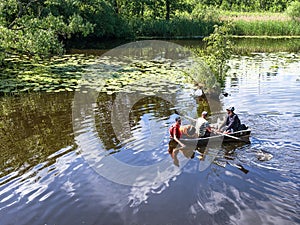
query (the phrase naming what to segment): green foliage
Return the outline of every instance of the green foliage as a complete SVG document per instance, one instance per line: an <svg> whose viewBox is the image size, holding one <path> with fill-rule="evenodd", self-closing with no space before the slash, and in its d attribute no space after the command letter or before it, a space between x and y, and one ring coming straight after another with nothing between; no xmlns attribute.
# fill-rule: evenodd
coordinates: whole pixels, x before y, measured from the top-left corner
<svg viewBox="0 0 300 225"><path fill-rule="evenodd" d="M2 14L0 22L0 48L2 51L2 58L7 54L24 54L32 56L38 55L41 56L46 56L50 54L61 54L63 51L63 45L60 39L68 38L73 34L79 33L86 35L93 31L93 25L87 21L79 14L74 11L72 13L63 15L57 14L55 10L53 10L54 13L50 10L53 5L57 5L60 3L56 1L45 1L41 2L33 1L29 2L25 1L9 0L9 1L1 3L0 8Z"/></svg>
<svg viewBox="0 0 300 225"><path fill-rule="evenodd" d="M128 28L126 22L123 18L116 13L112 5L108 1L100 0L87 0L83 2L79 0L67 0L63 1L57 0L48 1L47 11L57 16L63 16L64 19L72 18L72 20L69 19L70 25L73 29L73 36L78 36L81 38L86 36L89 34L96 38L101 38L105 37L108 38L112 37L114 38L123 37L126 35L131 35L127 32ZM87 29L86 21L90 27L92 25L93 30Z"/></svg>
<svg viewBox="0 0 300 225"><path fill-rule="evenodd" d="M118 8L118 12L123 15L127 18L154 19L166 19L168 13L170 18L174 17L179 12L190 12L194 6L187 0L119 0L115 2L117 2Z"/></svg>
<svg viewBox="0 0 300 225"><path fill-rule="evenodd" d="M221 26L217 25L214 26L214 32L203 40L206 42L206 48L203 50L197 50L197 54L201 57L208 66L218 81L223 84L225 76L229 69L228 62L232 54L233 45L229 37L230 32L231 28L231 24L226 23Z"/></svg>
<svg viewBox="0 0 300 225"><path fill-rule="evenodd" d="M292 0L222 0L200 0L199 4L209 5L213 6L217 6L224 10L237 11L241 12L260 11L264 11L281 12L285 10L287 6L287 4Z"/></svg>
<svg viewBox="0 0 300 225"><path fill-rule="evenodd" d="M231 34L237 35L258 36L277 36L281 35L292 36L299 36L300 34L300 27L298 22L294 21L248 21L238 20L234 22L233 27Z"/></svg>
<svg viewBox="0 0 300 225"><path fill-rule="evenodd" d="M191 15L192 17L193 18L206 21L218 21L219 19L219 11L216 7L212 7L200 4L197 4L192 11Z"/></svg>
<svg viewBox="0 0 300 225"><path fill-rule="evenodd" d="M162 19L158 20L146 19L148 20L132 19L130 22L130 27L136 32L135 34L136 36L157 37L166 37L168 38L173 37L177 37L181 36L185 37L202 36L206 36L210 34L213 30L213 25L216 23L212 21L194 20L182 17L183 18L175 18L169 21Z"/></svg>
<svg viewBox="0 0 300 225"><path fill-rule="evenodd" d="M215 74L210 73L212 72L210 66L207 62L206 58L205 57L203 61L203 55L201 55L201 58L197 57L193 60L195 61L192 66L188 70L184 71L187 78L189 82L193 83L199 87L206 93L213 93L220 88L220 84L215 75Z"/></svg>
<svg viewBox="0 0 300 225"><path fill-rule="evenodd" d="M0 65L5 57L16 54L42 57L54 54L61 54L64 50L64 45L68 40L83 43L87 40L93 40L117 38L132 38L138 36L151 36L168 37L183 36L187 37L196 36L208 36L213 30L213 25L219 24L220 9L243 11L284 11L289 3L291 3L287 11L294 18L299 17L299 1L292 3L288 0L192 0L76 0L6 0L0 2ZM284 22L280 23L276 22L264 22L253 24L247 24L239 21L235 25L235 34L245 34L250 35L255 32L259 35L299 35L299 26L294 23Z"/></svg>
<svg viewBox="0 0 300 225"><path fill-rule="evenodd" d="M291 2L287 8L286 10L286 14L291 17L291 18L295 20L299 20L300 18L300 1L293 1L295 2Z"/></svg>

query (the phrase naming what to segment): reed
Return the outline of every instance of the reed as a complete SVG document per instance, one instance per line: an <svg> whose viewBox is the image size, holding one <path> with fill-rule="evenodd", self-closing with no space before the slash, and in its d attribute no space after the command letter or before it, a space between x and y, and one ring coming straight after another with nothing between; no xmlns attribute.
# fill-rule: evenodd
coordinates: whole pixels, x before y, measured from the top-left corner
<svg viewBox="0 0 300 225"><path fill-rule="evenodd" d="M300 34L300 23L296 21L289 20L283 21L272 20L258 21L253 20L253 21L240 20L236 20L233 24L233 29L232 33L233 35L237 35L246 36L244 35L253 36L299 36Z"/></svg>
<svg viewBox="0 0 300 225"><path fill-rule="evenodd" d="M201 36L203 37L208 35L213 32L213 26L219 22L212 21L205 21L196 19L184 18L175 18L169 21L163 20L144 20L136 19L129 22L131 28L136 33L134 34L138 37L144 36L149 37L162 37L166 38L171 37L169 38L176 37L187 37L185 38L192 37Z"/></svg>

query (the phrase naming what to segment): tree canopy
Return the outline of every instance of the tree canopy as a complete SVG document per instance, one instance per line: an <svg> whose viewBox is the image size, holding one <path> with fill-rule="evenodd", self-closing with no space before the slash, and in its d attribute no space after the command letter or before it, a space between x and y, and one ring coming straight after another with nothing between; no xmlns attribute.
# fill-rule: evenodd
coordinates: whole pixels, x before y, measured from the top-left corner
<svg viewBox="0 0 300 225"><path fill-rule="evenodd" d="M167 34L171 32L175 34L178 27L187 27L186 20L193 21L190 23L199 23L204 20L211 20L212 18L207 19L207 12L204 8L211 7L216 7L227 10L232 9L246 11L261 10L284 11L291 0L177 0L7 0L0 2L0 61L4 58L6 54L13 54L34 56L38 55L43 56L62 53L65 41L71 38L84 39L85 37L96 38L117 38L132 37L136 35L141 35L140 29L145 30L144 35L150 34L154 35L158 32L154 29L163 29L163 33ZM204 24L203 35L212 32L214 23ZM191 30L200 29L199 26L191 26Z"/></svg>

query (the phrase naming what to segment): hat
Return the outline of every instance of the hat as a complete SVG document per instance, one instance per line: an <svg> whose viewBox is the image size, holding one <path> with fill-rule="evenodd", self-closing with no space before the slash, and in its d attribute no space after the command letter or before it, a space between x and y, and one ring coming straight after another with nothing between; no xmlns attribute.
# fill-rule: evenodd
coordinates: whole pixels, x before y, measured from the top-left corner
<svg viewBox="0 0 300 225"><path fill-rule="evenodd" d="M176 123L177 121L181 121L181 117L179 116L175 118Z"/></svg>
<svg viewBox="0 0 300 225"><path fill-rule="evenodd" d="M232 113L235 109L232 105L231 107L229 107L225 110L232 111Z"/></svg>
<svg viewBox="0 0 300 225"><path fill-rule="evenodd" d="M207 111L203 111L202 114L202 115L206 115L205 116L209 113Z"/></svg>

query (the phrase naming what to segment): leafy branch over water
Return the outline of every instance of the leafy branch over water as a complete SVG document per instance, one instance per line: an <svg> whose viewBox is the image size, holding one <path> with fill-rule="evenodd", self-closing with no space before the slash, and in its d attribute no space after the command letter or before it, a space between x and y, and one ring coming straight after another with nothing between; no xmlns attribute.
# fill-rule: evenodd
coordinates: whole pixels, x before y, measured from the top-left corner
<svg viewBox="0 0 300 225"><path fill-rule="evenodd" d="M233 51L233 45L231 41L229 36L231 29L231 24L226 22L223 26L215 25L214 28L214 32L209 36L204 39L206 46L203 50L199 48L195 49L196 54L208 65L212 73L220 84L223 85L225 77L227 73L230 68L228 65L228 61L229 61L232 55ZM201 72L197 79L198 81L203 82L203 80L207 79L207 76L202 74L201 78Z"/></svg>

